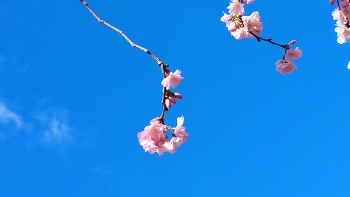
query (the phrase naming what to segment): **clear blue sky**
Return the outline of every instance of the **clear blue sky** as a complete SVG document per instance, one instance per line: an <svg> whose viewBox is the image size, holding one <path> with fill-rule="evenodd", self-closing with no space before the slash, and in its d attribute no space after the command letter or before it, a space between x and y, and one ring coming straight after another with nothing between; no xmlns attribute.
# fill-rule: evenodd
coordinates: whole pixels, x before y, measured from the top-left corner
<svg viewBox="0 0 350 197"><path fill-rule="evenodd" d="M273 0L267 1L259 0L245 7L248 14L258 9L264 26L261 36L283 44L295 38L304 55L294 63L299 67L290 75L282 75L275 71L275 62L283 56L282 49L267 43L259 43L253 39L235 40L229 33L220 18L228 5L228 0L206 2L173 0L152 1L108 0L88 0L89 5L105 20L121 29L135 42L149 49L173 70L180 69L185 80L176 88L184 97L166 115L166 123L175 127L177 117L183 115L189 138L174 155L167 153L162 156L146 154L138 143L136 134L149 124L150 119L160 115L161 82L162 76L159 68L149 56L133 48L117 33L98 23L78 0L62 1L27 0L1 0L0 8L0 197L100 197L217 196L258 197L350 197L350 104L350 71L346 68L350 55L349 44L340 45L336 42L335 23L330 15L335 6L329 6L327 1L317 2L310 1L296 2Z"/></svg>

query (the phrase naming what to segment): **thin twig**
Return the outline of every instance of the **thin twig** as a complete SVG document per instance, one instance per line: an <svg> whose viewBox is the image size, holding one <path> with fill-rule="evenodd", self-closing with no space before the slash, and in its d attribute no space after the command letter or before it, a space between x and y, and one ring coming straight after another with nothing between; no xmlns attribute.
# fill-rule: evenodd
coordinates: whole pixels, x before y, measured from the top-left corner
<svg viewBox="0 0 350 197"><path fill-rule="evenodd" d="M103 24L120 34L133 48L136 48L144 52L154 59L160 67L164 78L166 77L166 74L168 65L164 64L159 58L154 55L147 49L141 46L136 44L119 29L111 25L105 21L100 18L90 7L86 1L82 0L79 1L89 10L89 11L96 19L99 23ZM160 123L163 124L164 124L164 115L167 110L168 112L168 109L165 104L166 88L163 88L162 103L163 109L160 117L159 118Z"/></svg>
<svg viewBox="0 0 350 197"><path fill-rule="evenodd" d="M249 31L250 33L251 34L256 38L259 43L261 40L262 40L266 42L268 42L275 45L279 46L285 49L287 45L284 45L273 42L271 38L269 39L265 39L260 37L253 33L254 32Z"/></svg>

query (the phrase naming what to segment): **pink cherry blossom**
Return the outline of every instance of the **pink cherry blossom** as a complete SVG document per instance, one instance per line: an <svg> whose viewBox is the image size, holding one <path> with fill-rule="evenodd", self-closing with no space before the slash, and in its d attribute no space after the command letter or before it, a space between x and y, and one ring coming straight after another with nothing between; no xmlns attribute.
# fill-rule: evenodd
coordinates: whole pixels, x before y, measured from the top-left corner
<svg viewBox="0 0 350 197"><path fill-rule="evenodd" d="M232 1L227 8L229 9L229 13L231 14L242 15L244 14L244 7L243 9L244 4L241 3L237 0L232 0Z"/></svg>
<svg viewBox="0 0 350 197"><path fill-rule="evenodd" d="M230 23L227 27L229 32L234 32L238 29L235 23L231 22L233 23Z"/></svg>
<svg viewBox="0 0 350 197"><path fill-rule="evenodd" d="M238 29L230 34L233 35L236 39L240 39L248 37L249 34L248 33L246 30L247 29L242 28Z"/></svg>
<svg viewBox="0 0 350 197"><path fill-rule="evenodd" d="M348 19L350 16L350 9L343 9L341 12L338 8L334 8L336 9L332 12L333 19L336 20L336 25L339 26L345 25L347 21L345 17L344 18L344 14Z"/></svg>
<svg viewBox="0 0 350 197"><path fill-rule="evenodd" d="M332 13L333 19L336 20L336 25L335 32L337 33L338 39L337 37L337 41L339 44L343 44L347 42L350 42L350 28L348 23L349 17L350 19L350 6L348 1L347 0L345 1L341 1L341 6L344 7L349 7L349 8L345 8L341 10L339 10L338 6ZM345 18L344 16L345 14Z"/></svg>
<svg viewBox="0 0 350 197"><path fill-rule="evenodd" d="M175 129L174 134L175 137L179 137L180 140L182 140L182 142L185 142L188 136L188 135L185 131L185 127L182 126L184 122L184 117L182 116L177 118L177 125Z"/></svg>
<svg viewBox="0 0 350 197"><path fill-rule="evenodd" d="M174 154L176 151L176 139L172 138L170 141L166 141L163 145L158 151L158 154L161 155L165 152L168 152Z"/></svg>
<svg viewBox="0 0 350 197"><path fill-rule="evenodd" d="M226 27L227 26L231 23L232 23L232 16L227 14L223 12L224 15L222 16L220 20L221 20L221 21L226 23Z"/></svg>
<svg viewBox="0 0 350 197"><path fill-rule="evenodd" d="M228 30L231 34L233 36L237 39L247 38L251 38L255 37L251 34L251 32L256 35L259 35L261 32L263 27L261 22L260 21L260 16L258 12L254 12L249 16L243 16L244 12L244 5L243 2L244 2L248 4L249 4L255 1L253 0L246 0L240 1L242 0L232 0L227 8L229 9L229 14L223 13L224 14L221 18L220 20L225 23Z"/></svg>
<svg viewBox="0 0 350 197"><path fill-rule="evenodd" d="M182 126L184 122L184 117L182 116L177 118L177 127L173 128L160 123L158 119L156 118L150 121L150 125L145 127L143 131L138 133L137 136L140 144L146 152L152 154L156 152L161 156L165 152L175 153L178 146L182 145L182 143L186 141L188 135L185 131L185 127ZM170 141L165 136L168 129L174 130L172 137Z"/></svg>
<svg viewBox="0 0 350 197"><path fill-rule="evenodd" d="M182 116L177 118L177 126L173 129L175 130L173 134L173 136L170 141L166 140L162 146L157 149L157 153L160 155L161 155L165 152L175 153L176 152L176 148L182 145L186 140L188 135L185 131L185 127L182 126L184 122L184 117Z"/></svg>
<svg viewBox="0 0 350 197"><path fill-rule="evenodd" d="M177 137L171 137L173 138L169 141L166 141L163 145L163 146L159 148L157 153L160 155L161 155L165 152L168 152L174 154L176 152L176 148L180 146L181 146L184 141L181 138Z"/></svg>
<svg viewBox="0 0 350 197"><path fill-rule="evenodd" d="M350 42L350 28L346 28L345 26L339 26L335 28L335 32L336 32L338 36L337 41L339 44L343 44L347 42Z"/></svg>
<svg viewBox="0 0 350 197"><path fill-rule="evenodd" d="M165 125L159 123L158 119L154 119L150 121L150 125L145 127L143 131L138 133L137 136L140 144L146 152L153 154L153 153L158 151L160 147L162 147L165 142L165 140L164 133L167 129Z"/></svg>
<svg viewBox="0 0 350 197"><path fill-rule="evenodd" d="M293 62L290 63L284 60L279 60L275 63L276 65L276 70L282 74L288 74L292 72L292 71L296 69L296 65L293 64Z"/></svg>
<svg viewBox="0 0 350 197"><path fill-rule="evenodd" d="M261 22L260 21L260 17L259 12L255 11L248 17L244 17L243 20L246 21L246 24L245 24L247 27L249 35L249 37L253 37L249 32L250 31L256 35L260 34L262 30L263 27Z"/></svg>
<svg viewBox="0 0 350 197"><path fill-rule="evenodd" d="M250 32L255 33L253 34L258 35L261 33L263 26L261 22L260 21L260 16L258 12L254 12L249 16L242 16L243 27L241 27L237 28L235 24L233 22L229 24L228 29L231 33L236 39L248 38L248 37L252 38L254 37Z"/></svg>
<svg viewBox="0 0 350 197"><path fill-rule="evenodd" d="M302 55L302 51L297 47L294 49L290 49L288 50L286 56L285 54L285 59L288 61L292 61L292 57L294 59L299 59Z"/></svg>
<svg viewBox="0 0 350 197"><path fill-rule="evenodd" d="M170 72L167 77L163 79L161 83L163 86L164 87L168 90L170 89L170 85L173 89L174 88L179 85L180 81L184 78L180 75L181 73L181 71L180 70L176 70L174 73Z"/></svg>
<svg viewBox="0 0 350 197"><path fill-rule="evenodd" d="M297 68L295 64L293 63L293 59L298 59L302 56L302 52L298 47L294 49L289 49L285 55L285 56L284 60L279 60L275 63L276 65L276 70L282 74L288 74L295 70Z"/></svg>

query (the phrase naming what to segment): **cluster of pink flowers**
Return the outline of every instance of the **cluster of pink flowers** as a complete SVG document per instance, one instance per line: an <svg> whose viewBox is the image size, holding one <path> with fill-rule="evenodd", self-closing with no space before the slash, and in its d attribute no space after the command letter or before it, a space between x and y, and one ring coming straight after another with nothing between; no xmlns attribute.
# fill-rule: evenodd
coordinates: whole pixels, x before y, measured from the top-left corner
<svg viewBox="0 0 350 197"><path fill-rule="evenodd" d="M175 98L180 99L182 99L182 95L181 94L176 92L174 93L169 90L171 86L173 88L174 88L178 86L180 82L183 78L181 75L181 71L179 70L177 70L173 73L167 70L167 77L163 79L163 80L161 83L166 90L167 90L165 96L165 104L168 109L172 108L171 107L171 104L175 104L176 102Z"/></svg>
<svg viewBox="0 0 350 197"><path fill-rule="evenodd" d="M137 136L140 144L146 152L148 152L152 154L156 152L161 156L165 152L175 153L178 146L182 145L182 143L186 141L188 135L185 131L185 127L182 126L184 122L184 117L182 116L177 118L177 126L173 128L164 124L164 112L169 110L171 108L171 104L176 104L176 99L182 99L182 95L179 93L170 91L170 87L174 88L177 87L183 78L180 70L176 70L175 72L171 72L165 68L164 74L164 78L161 83L162 87L163 85L164 96L162 105L164 106L163 112L161 117L152 119L150 122L150 125L145 127L143 131L138 133ZM167 133L170 130L172 138L169 140Z"/></svg>
<svg viewBox="0 0 350 197"><path fill-rule="evenodd" d="M229 13L230 14L222 13L225 14L221 17L221 21L225 23L228 30L231 34L233 36L237 39L247 38L251 38L255 37L259 42L262 40L279 46L284 48L285 52L283 58L275 63L276 67L276 70L282 74L288 74L292 72L292 71L296 69L296 65L293 63L293 59L297 59L301 57L302 53L299 48L293 49L295 50L290 49L290 45L296 43L295 39L285 45L281 45L271 41L273 39L264 39L257 36L261 33L263 26L260 20L260 16L257 11L253 12L250 16L243 16L244 12L244 2L249 4L255 1L253 0L231 0L231 1L228 7Z"/></svg>
<svg viewBox="0 0 350 197"><path fill-rule="evenodd" d="M348 0L341 0L340 4L339 2L339 8L338 5L332 13L333 19L336 20L336 25L335 32L337 33L338 39L337 37L337 42L340 44L345 44L343 43L349 42L350 44L350 26L349 22L350 14L350 1ZM329 2L331 5L335 3L335 0L330 0L330 2Z"/></svg>
<svg viewBox="0 0 350 197"><path fill-rule="evenodd" d="M257 35L261 33L263 27L261 22L260 21L260 17L259 13L255 11L249 16L243 16L244 12L244 5L242 1L238 0L232 0L228 7L227 7L229 10L229 14L223 13L225 14L221 17L221 21L225 23L228 30L231 34L233 36L237 39L248 38L253 38L253 36L251 32ZM254 1L252 0L243 0L248 4L249 4Z"/></svg>
<svg viewBox="0 0 350 197"><path fill-rule="evenodd" d="M276 65L276 70L282 74L288 74L292 72L292 71L296 69L296 65L293 63L293 59L298 59L301 57L302 53L302 52L297 46L297 48L293 50L294 49L288 49L285 54L284 58L285 59L279 60L275 63Z"/></svg>
<svg viewBox="0 0 350 197"><path fill-rule="evenodd" d="M150 121L150 125L145 127L143 131L138 133L137 136L140 144L146 152L152 154L156 152L161 156L165 152L175 153L177 147L181 146L182 142L186 142L188 135L185 131L185 127L183 127L184 120L183 116L177 118L177 127L173 128L160 123L159 119L156 118ZM172 137L170 141L169 141L166 133L169 129L172 133Z"/></svg>

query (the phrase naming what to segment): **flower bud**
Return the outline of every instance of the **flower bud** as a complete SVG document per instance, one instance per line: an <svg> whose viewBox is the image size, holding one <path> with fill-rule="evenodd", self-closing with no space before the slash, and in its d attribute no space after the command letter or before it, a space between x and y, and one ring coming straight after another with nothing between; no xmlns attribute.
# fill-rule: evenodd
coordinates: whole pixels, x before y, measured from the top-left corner
<svg viewBox="0 0 350 197"><path fill-rule="evenodd" d="M182 99L182 95L179 93L175 92L174 94L175 98Z"/></svg>
<svg viewBox="0 0 350 197"><path fill-rule="evenodd" d="M175 104L176 102L175 98L171 96L168 98L171 103Z"/></svg>
<svg viewBox="0 0 350 197"><path fill-rule="evenodd" d="M296 42L296 40L293 40L288 43L290 44L295 44Z"/></svg>
<svg viewBox="0 0 350 197"><path fill-rule="evenodd" d="M170 99L165 99L165 105L169 110L171 108L171 104L169 100Z"/></svg>

